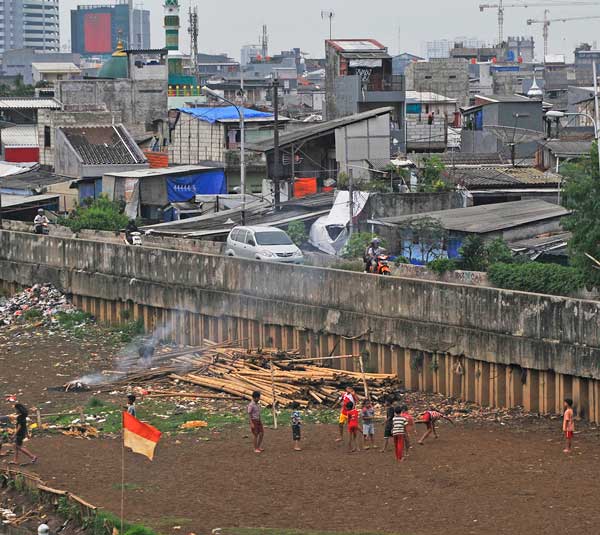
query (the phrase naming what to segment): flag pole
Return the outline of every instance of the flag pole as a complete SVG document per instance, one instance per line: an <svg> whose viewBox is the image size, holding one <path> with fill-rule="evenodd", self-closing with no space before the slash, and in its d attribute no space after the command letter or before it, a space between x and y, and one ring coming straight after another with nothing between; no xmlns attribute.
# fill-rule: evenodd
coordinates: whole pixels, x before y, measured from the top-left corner
<svg viewBox="0 0 600 535"><path fill-rule="evenodd" d="M122 446L121 472L121 496L120 515L121 519L120 526L120 534L118 535L123 535L124 531L124 511L125 489L124 487L125 483L125 456L124 431L125 429L122 423L122 438L121 442Z"/></svg>

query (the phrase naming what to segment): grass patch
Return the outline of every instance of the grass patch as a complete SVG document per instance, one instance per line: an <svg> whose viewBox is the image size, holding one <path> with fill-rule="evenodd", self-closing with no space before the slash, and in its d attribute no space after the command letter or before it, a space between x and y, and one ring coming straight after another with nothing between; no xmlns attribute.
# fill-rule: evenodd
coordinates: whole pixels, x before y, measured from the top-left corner
<svg viewBox="0 0 600 535"><path fill-rule="evenodd" d="M35 309L27 309L23 314L23 319L27 322L33 322L41 320L43 318L43 314L41 310Z"/></svg>
<svg viewBox="0 0 600 535"><path fill-rule="evenodd" d="M72 312L59 312L54 316L56 320L60 327L66 330L70 331L80 327L84 326L89 323L93 320L93 316L91 314L81 311L77 310Z"/></svg>
<svg viewBox="0 0 600 535"><path fill-rule="evenodd" d="M176 517L164 516L159 520L154 523L161 529L171 528L175 526L184 526L189 524L193 521L191 519L182 517Z"/></svg>

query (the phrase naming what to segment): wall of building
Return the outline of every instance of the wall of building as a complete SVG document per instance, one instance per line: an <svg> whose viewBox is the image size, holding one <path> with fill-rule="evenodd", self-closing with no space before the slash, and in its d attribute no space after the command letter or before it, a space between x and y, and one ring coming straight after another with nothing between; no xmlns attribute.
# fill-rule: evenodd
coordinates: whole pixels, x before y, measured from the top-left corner
<svg viewBox="0 0 600 535"><path fill-rule="evenodd" d="M170 143L168 148L169 162L177 164L198 164L208 160L224 162L226 158L225 127L222 123L210 123L200 120L184 113L180 113L176 126L172 131Z"/></svg>
<svg viewBox="0 0 600 535"><path fill-rule="evenodd" d="M457 192L443 192L441 193L406 193L402 194L392 193L378 193L371 195L365 209L368 218L375 219L385 217L393 217L467 207L466 200L464 196Z"/></svg>
<svg viewBox="0 0 600 535"><path fill-rule="evenodd" d="M72 63L79 66L81 61L80 54L64 53L52 53L48 52L44 53L31 49L23 49L11 50L5 51L2 57L2 64L1 69L4 74L13 76L20 74L23 76L23 82L26 84L33 84L33 74L32 63Z"/></svg>
<svg viewBox="0 0 600 535"><path fill-rule="evenodd" d="M459 106L463 107L469 105L469 78L468 61L458 58L444 58L442 59L433 59L427 62L413 62L408 65L405 72L407 90L422 91L428 91L443 95L458 101Z"/></svg>
<svg viewBox="0 0 600 535"><path fill-rule="evenodd" d="M145 80L118 79L114 80L80 80L59 82L57 96L66 109L84 109L90 107L103 108L112 112L120 112L123 123L136 140L156 130L160 133L167 121L168 100L167 79Z"/></svg>
<svg viewBox="0 0 600 535"><path fill-rule="evenodd" d="M309 356L363 353L370 368L397 374L407 388L435 392L488 405L506 407L523 406L528 410L544 413L559 411L564 397L574 397L580 416L600 422L600 302L394 277L389 278L317 268L271 264L168 250L161 250L4 231L0 233L0 274L5 285L52 282L72 295L76 305L94 314L100 321L120 322L126 310L129 317L142 319L147 329L169 325L175 341L197 345L205 338L217 340L234 339L246 340L246 344L296 348Z"/></svg>

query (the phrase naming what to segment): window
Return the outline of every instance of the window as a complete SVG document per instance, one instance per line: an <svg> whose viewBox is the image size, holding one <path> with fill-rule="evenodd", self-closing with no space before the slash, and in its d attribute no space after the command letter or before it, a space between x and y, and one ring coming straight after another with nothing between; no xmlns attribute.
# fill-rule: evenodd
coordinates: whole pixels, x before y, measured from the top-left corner
<svg viewBox="0 0 600 535"><path fill-rule="evenodd" d="M455 75L449 75L449 79L455 79L458 77Z"/></svg>
<svg viewBox="0 0 600 535"><path fill-rule="evenodd" d="M263 232L256 233L256 240L259 245L267 246L268 245L292 245L293 243L286 233L281 231L267 231Z"/></svg>
<svg viewBox="0 0 600 535"><path fill-rule="evenodd" d="M51 130L50 126L44 126L44 147L46 148L50 148L51 146Z"/></svg>

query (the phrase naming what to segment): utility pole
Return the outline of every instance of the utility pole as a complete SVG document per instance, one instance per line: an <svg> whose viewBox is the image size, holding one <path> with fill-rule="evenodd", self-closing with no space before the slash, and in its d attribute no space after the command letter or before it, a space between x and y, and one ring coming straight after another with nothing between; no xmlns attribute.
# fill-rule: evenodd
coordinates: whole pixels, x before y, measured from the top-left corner
<svg viewBox="0 0 600 535"><path fill-rule="evenodd" d="M597 65L595 59L593 62L594 93L595 109L595 134L597 149L599 170L600 173L600 112L598 92ZM600 174L599 177L600 180Z"/></svg>
<svg viewBox="0 0 600 535"><path fill-rule="evenodd" d="M198 38L199 34L198 17L198 11L197 6L189 6L189 25L188 32L190 36L190 44L192 59L193 74L197 77L198 71Z"/></svg>
<svg viewBox="0 0 600 535"><path fill-rule="evenodd" d="M349 231L348 238L352 237L353 231L353 199L353 169L348 169L348 184L349 200L348 205L349 203Z"/></svg>
<svg viewBox="0 0 600 535"><path fill-rule="evenodd" d="M335 16L335 12L332 10L322 10L321 13L321 17L323 20L328 19L329 21L329 40L333 39L332 38L332 23L333 19Z"/></svg>
<svg viewBox="0 0 600 535"><path fill-rule="evenodd" d="M273 168L274 196L274 204L277 211L280 207L280 158L279 135L279 81L276 76L273 80L273 96L272 94L274 113L274 144L273 159L274 157Z"/></svg>

